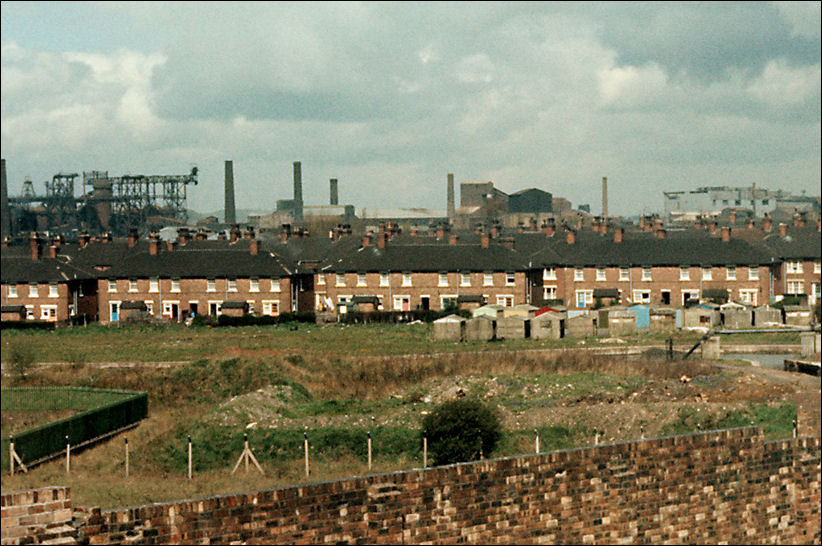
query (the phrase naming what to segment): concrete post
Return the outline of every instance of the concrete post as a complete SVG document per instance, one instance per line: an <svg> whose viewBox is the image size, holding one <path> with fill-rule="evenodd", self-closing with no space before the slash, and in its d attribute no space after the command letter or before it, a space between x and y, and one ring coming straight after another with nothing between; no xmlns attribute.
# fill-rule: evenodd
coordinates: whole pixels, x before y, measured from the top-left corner
<svg viewBox="0 0 822 546"><path fill-rule="evenodd" d="M721 349L720 346L720 336L713 336L709 338L709 339L702 343L702 358L708 360L716 360L720 358Z"/></svg>

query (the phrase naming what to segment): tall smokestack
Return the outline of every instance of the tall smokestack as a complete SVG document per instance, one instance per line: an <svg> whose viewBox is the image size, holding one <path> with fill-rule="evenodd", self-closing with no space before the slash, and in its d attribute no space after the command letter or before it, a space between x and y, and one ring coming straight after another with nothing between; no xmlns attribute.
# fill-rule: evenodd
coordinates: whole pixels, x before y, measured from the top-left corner
<svg viewBox="0 0 822 546"><path fill-rule="evenodd" d="M232 160L225 160L225 167L225 224L232 224L236 223L236 215L234 189L233 164Z"/></svg>
<svg viewBox="0 0 822 546"><path fill-rule="evenodd" d="M607 189L607 177L602 177L602 215L603 219L607 219L608 215Z"/></svg>
<svg viewBox="0 0 822 546"><path fill-rule="evenodd" d="M338 181L335 177L330 180L330 205L338 205Z"/></svg>
<svg viewBox="0 0 822 546"><path fill-rule="evenodd" d="M455 205L454 182L454 175L450 172L447 176L447 215L450 222L453 223L455 216Z"/></svg>
<svg viewBox="0 0 822 546"><path fill-rule="evenodd" d="M2 181L2 202L0 205L0 215L2 215L2 226L0 230L0 239L4 239L11 235L11 221L8 197L6 166L6 159L1 159L0 164Z"/></svg>
<svg viewBox="0 0 822 546"><path fill-rule="evenodd" d="M293 163L293 198L295 202L295 207L294 218L295 222L302 222L303 214L303 199L302 190L301 167L301 162L298 161Z"/></svg>

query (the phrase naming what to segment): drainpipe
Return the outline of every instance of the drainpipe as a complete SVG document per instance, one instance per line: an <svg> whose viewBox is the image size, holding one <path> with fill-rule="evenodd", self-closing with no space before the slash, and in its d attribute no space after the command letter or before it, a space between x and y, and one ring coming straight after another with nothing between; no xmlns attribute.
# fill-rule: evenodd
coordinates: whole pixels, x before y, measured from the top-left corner
<svg viewBox="0 0 822 546"><path fill-rule="evenodd" d="M632 280L632 275L633 265L629 263L628 269L629 267L629 298L632 304L637 303L633 301Z"/></svg>

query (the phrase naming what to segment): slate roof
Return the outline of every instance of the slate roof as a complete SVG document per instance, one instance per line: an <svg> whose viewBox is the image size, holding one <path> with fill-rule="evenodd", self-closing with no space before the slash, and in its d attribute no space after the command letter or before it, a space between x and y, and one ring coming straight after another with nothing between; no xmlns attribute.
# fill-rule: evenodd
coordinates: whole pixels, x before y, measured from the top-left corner
<svg viewBox="0 0 822 546"><path fill-rule="evenodd" d="M0 261L0 277L3 283L41 283L64 282L71 280L93 279L97 276L92 272L68 263L65 257L52 258L48 257L32 260L29 254L8 255L4 252Z"/></svg>
<svg viewBox="0 0 822 546"><path fill-rule="evenodd" d="M777 228L762 239L763 246L778 259L804 259L819 260L822 255L822 236L815 225L802 227L789 226L786 237L780 237Z"/></svg>

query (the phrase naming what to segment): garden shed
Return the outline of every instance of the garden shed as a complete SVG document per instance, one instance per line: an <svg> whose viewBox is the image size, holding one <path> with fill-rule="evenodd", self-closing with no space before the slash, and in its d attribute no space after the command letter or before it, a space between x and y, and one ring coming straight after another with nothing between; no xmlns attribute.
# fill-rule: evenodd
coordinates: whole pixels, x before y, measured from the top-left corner
<svg viewBox="0 0 822 546"><path fill-rule="evenodd" d="M525 339L530 338L530 332L531 320L520 316L502 317L497 320L497 337L503 339Z"/></svg>
<svg viewBox="0 0 822 546"><path fill-rule="evenodd" d="M784 324L782 316L782 310L777 308L771 307L767 304L753 309L753 322L755 327L764 327Z"/></svg>
<svg viewBox="0 0 822 546"><path fill-rule="evenodd" d="M495 339L497 321L486 316L479 316L479 317L468 319L465 324L465 341L489 341Z"/></svg>
<svg viewBox="0 0 822 546"><path fill-rule="evenodd" d="M565 315L554 311L550 311L542 313L531 321L531 338L536 339L559 339L564 337L565 321Z"/></svg>
<svg viewBox="0 0 822 546"><path fill-rule="evenodd" d="M465 339L466 319L457 315L449 315L434 321L432 325L432 333L434 340L443 341L451 341L460 342Z"/></svg>

